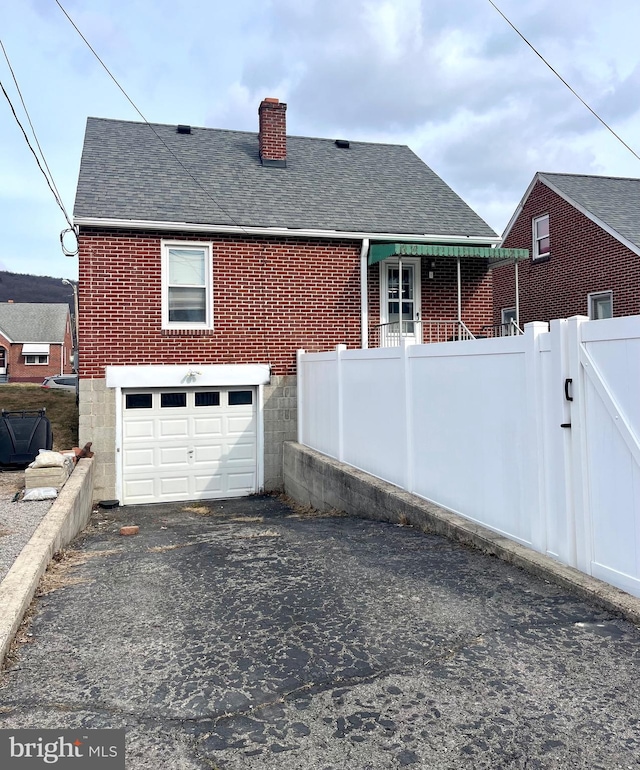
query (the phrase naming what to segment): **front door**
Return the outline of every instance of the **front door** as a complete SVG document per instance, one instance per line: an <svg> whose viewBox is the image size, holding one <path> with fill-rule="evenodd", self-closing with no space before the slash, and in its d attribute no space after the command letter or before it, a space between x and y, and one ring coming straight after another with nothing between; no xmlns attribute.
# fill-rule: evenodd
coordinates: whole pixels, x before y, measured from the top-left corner
<svg viewBox="0 0 640 770"><path fill-rule="evenodd" d="M381 263L381 320L382 324L381 335L381 342L383 346L400 344L400 338L405 338L410 344L421 343L420 322L420 260L407 258L400 261L385 261Z"/></svg>

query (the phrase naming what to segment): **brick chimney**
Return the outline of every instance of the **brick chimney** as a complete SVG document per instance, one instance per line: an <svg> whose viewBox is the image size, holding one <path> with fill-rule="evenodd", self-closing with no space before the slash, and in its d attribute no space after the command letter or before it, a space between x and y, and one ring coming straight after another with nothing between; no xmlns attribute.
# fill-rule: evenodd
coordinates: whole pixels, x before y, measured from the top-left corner
<svg viewBox="0 0 640 770"><path fill-rule="evenodd" d="M259 118L259 150L261 161L264 166L286 167L286 103L280 103L278 99L267 97L261 103L258 110Z"/></svg>

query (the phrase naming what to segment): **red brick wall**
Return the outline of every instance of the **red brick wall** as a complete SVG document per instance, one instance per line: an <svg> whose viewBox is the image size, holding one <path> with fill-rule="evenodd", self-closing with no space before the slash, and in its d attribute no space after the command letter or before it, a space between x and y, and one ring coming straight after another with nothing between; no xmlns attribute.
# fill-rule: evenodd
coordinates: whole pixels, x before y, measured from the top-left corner
<svg viewBox="0 0 640 770"><path fill-rule="evenodd" d="M421 261L421 317L423 321L434 320L457 320L457 268L455 259L423 257ZM483 325L492 323L492 277L485 260L468 258L461 260L462 310L462 319L474 334L479 334ZM377 340L375 327L380 323L380 265L369 266L368 277L368 299L371 345ZM428 277L429 271L433 271L433 278Z"/></svg>
<svg viewBox="0 0 640 770"><path fill-rule="evenodd" d="M613 290L613 316L640 314L640 257L603 230L542 183L537 182L503 245L508 248L532 248L532 219L549 213L551 256L547 262L532 263L531 259L519 263L520 309L520 325L536 320L545 321L577 315L588 315L587 295L592 292ZM494 322L499 324L501 308L515 306L513 264L493 269L494 303Z"/></svg>
<svg viewBox="0 0 640 770"><path fill-rule="evenodd" d="M360 347L360 290L359 267L360 242L198 235L173 233L110 231L82 228L80 235L79 269L80 369L82 377L103 377L105 365L164 364L270 363L274 374L294 374L296 349L312 351L329 350L339 343ZM161 331L161 239L213 242L213 332L202 333Z"/></svg>
<svg viewBox="0 0 640 770"><path fill-rule="evenodd" d="M4 336L0 334L0 345L8 351L6 357L10 382L26 382L41 383L45 377L65 373L71 373L72 369L70 358L72 351L71 336L69 326L65 335L64 356L63 361L63 346L58 344L50 344L49 364L45 365L26 365L22 350L22 343L10 343Z"/></svg>

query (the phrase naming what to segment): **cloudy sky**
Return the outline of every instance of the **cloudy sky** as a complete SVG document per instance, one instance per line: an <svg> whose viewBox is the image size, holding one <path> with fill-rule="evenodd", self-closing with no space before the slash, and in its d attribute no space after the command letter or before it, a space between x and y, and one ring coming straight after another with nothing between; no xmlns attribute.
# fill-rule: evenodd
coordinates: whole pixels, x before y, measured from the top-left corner
<svg viewBox="0 0 640 770"><path fill-rule="evenodd" d="M193 0L59 0L146 118L154 122L257 131L257 106L265 95L287 101L288 134L407 144L500 234L537 170L640 177L640 162L594 119L485 0ZM139 116L106 73L53 0L0 2L0 33L44 153L67 210L72 212L86 116L139 120ZM496 4L592 107L640 154L640 45L640 4L635 0L496 0ZM0 270L76 278L77 260L62 256L58 234L67 225L34 161L4 97L0 93L0 224L5 237L0 245ZM0 78L27 127L9 68L0 51Z"/></svg>

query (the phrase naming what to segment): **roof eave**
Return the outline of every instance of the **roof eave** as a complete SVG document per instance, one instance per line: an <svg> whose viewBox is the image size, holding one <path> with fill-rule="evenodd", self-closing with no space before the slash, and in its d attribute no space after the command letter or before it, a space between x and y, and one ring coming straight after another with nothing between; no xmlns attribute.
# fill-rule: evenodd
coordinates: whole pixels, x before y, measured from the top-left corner
<svg viewBox="0 0 640 770"><path fill-rule="evenodd" d="M626 247L638 255L640 255L640 246L629 240L622 235L612 227L570 196L564 192L554 184L542 173L539 173L540 181L556 194L614 238Z"/></svg>
<svg viewBox="0 0 640 770"><path fill-rule="evenodd" d="M173 231L177 230L192 232L299 237L333 239L346 239L361 240L366 238L372 240L397 240L442 243L497 244L501 240L498 236L472 235L448 235L424 233L384 233L357 231L345 231L304 228L268 227L246 227L235 225L220 225L144 220L126 220L91 217L74 217L74 224L80 227L101 227L119 229L129 229Z"/></svg>

